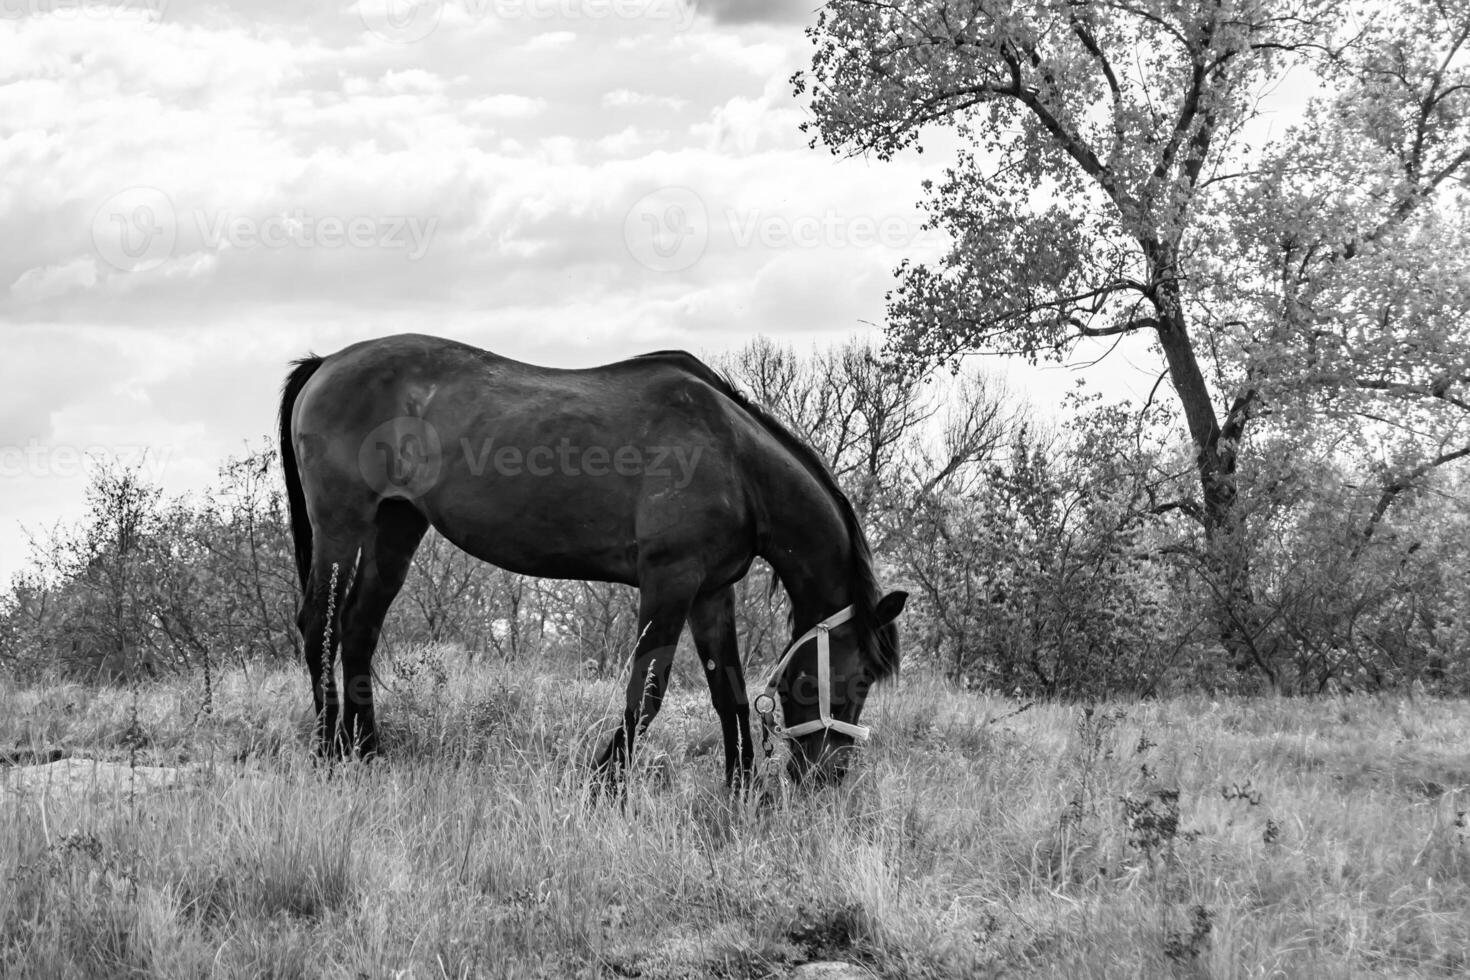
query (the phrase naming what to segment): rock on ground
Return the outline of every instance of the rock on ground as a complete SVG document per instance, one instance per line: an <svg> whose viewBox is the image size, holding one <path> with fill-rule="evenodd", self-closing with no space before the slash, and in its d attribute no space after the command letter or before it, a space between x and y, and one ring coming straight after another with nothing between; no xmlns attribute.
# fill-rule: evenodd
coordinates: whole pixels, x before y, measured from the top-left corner
<svg viewBox="0 0 1470 980"><path fill-rule="evenodd" d="M789 975L789 980L873 980L873 974L856 965L835 961L823 961L804 964L794 969Z"/></svg>
<svg viewBox="0 0 1470 980"><path fill-rule="evenodd" d="M0 767L0 797L23 795L44 795L50 798L93 794L124 797L130 790L140 792L169 788L201 778L201 770L178 767L141 765L131 768L128 763L72 757L44 764Z"/></svg>

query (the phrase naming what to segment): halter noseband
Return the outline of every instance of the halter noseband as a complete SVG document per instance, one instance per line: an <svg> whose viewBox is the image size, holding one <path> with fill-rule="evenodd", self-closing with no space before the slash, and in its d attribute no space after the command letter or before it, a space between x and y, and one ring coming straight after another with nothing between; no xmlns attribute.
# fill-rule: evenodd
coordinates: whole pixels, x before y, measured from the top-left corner
<svg viewBox="0 0 1470 980"><path fill-rule="evenodd" d="M793 738L823 729L833 730L864 742L871 732L868 727L831 718L831 699L830 630L852 619L856 608L850 605L820 622L790 643L774 670L766 687L754 700L754 707L764 727L784 737ZM814 636L817 642L817 671L819 718L787 728L779 724L774 717L777 704L776 693L781 678L797 651Z"/></svg>

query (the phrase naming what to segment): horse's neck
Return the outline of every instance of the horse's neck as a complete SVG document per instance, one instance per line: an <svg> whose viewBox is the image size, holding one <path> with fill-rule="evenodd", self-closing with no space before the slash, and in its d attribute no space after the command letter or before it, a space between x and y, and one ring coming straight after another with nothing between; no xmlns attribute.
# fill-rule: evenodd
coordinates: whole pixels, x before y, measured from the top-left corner
<svg viewBox="0 0 1470 980"><path fill-rule="evenodd" d="M825 490L813 482L810 486L782 488L782 499L779 506L767 509L772 523L763 536L766 542L761 554L772 567L790 598L797 628L802 631L852 602L849 586L853 544L840 512Z"/></svg>

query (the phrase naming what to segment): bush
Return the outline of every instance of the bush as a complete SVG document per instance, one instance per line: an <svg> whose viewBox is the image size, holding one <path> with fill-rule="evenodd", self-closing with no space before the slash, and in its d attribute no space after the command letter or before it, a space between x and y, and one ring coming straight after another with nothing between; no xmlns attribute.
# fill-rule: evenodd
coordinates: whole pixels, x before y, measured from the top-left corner
<svg viewBox="0 0 1470 980"><path fill-rule="evenodd" d="M980 374L937 380L892 368L859 344L809 358L761 341L725 361L730 372L827 458L868 530L885 583L916 593L902 622L907 664L936 666L957 683L1035 697L1091 698L1189 688L1239 690L1269 684L1289 694L1418 684L1449 695L1470 690L1470 492L1449 467L1390 478L1387 464L1371 462L1382 447L1323 445L1297 430L1255 427L1238 510L1244 515L1232 551L1204 538L1191 448L1170 444L1158 406L1139 411L1070 395L1063 428L1044 437L1000 385ZM254 664L299 658L297 576L276 452L261 448L225 462L216 487L196 500L168 500L134 468L103 464L93 476L86 519L49 536L0 602L0 669L20 678L49 674L106 681L185 671ZM482 564L430 531L383 630L383 653L454 643L471 659L557 658L604 677L618 674L637 641L637 590L622 585L528 579ZM736 591L737 622L747 668L773 662L789 636L787 607L768 566L759 561ZM685 656L675 668L691 684L702 671Z"/></svg>

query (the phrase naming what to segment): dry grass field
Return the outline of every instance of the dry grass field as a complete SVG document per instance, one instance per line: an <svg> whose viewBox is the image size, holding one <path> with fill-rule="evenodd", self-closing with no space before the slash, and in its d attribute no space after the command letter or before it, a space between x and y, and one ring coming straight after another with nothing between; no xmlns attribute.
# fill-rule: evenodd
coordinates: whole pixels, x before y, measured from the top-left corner
<svg viewBox="0 0 1470 980"><path fill-rule="evenodd" d="M812 961L841 961L872 977L1459 977L1470 973L1470 704L1422 699L1206 700L1031 707L958 692L916 672L874 694L867 717L876 734L852 780L840 790L786 794L770 808L730 799L721 786L712 714L702 687L678 686L649 737L624 805L593 798L583 764L589 745L618 698L616 683L462 662L452 650L427 649L384 665L379 708L388 758L326 770L312 763L303 728L304 670L255 671L216 677L212 711L199 713L199 679L148 684L136 692L64 684L0 689L0 975L20 977L786 977Z"/></svg>

